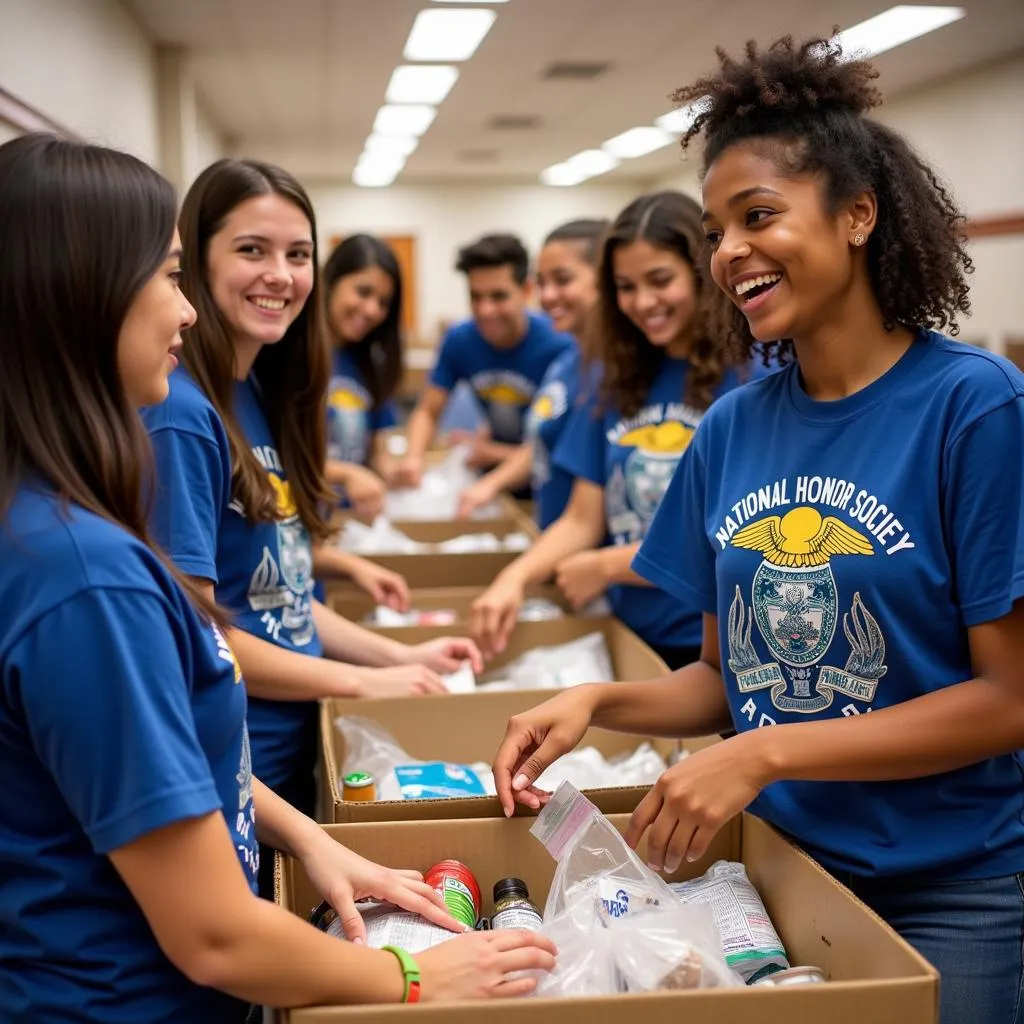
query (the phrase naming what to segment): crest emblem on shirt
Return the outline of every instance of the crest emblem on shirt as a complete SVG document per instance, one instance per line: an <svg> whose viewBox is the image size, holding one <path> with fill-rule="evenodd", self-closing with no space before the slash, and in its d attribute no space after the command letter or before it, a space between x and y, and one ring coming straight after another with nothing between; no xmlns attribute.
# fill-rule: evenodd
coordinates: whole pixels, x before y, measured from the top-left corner
<svg viewBox="0 0 1024 1024"><path fill-rule="evenodd" d="M264 612L266 628L276 637L282 628L292 632L291 642L298 647L310 642L314 633L309 596L313 586L312 552L307 531L298 514L289 483L270 471L268 477L277 497L277 560L268 546L264 546L261 559L251 577L247 596L251 609Z"/></svg>
<svg viewBox="0 0 1024 1024"><path fill-rule="evenodd" d="M619 446L635 448L625 463L625 477L630 506L648 523L652 519L662 500L681 457L693 437L694 428L677 421L668 421L632 430L619 439Z"/></svg>
<svg viewBox="0 0 1024 1024"><path fill-rule="evenodd" d="M772 704L781 711L811 714L829 709L837 692L869 704L885 671L885 641L881 629L856 592L843 620L843 631L851 650L843 669L820 664L831 647L838 624L840 600L830 562L833 557L873 556L873 549L867 537L833 516L824 517L813 507L801 506L781 517L771 514L735 532L730 542L736 547L758 551L764 556L752 582L751 607L748 611L738 586L730 609L728 628L729 663L742 693L770 688ZM754 624L775 661L762 663L750 639Z"/></svg>

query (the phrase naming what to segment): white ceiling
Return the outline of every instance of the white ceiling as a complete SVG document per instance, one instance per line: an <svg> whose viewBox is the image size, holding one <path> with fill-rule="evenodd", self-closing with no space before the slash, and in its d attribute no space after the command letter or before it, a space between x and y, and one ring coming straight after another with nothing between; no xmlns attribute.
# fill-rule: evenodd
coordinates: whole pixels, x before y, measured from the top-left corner
<svg viewBox="0 0 1024 1024"><path fill-rule="evenodd" d="M737 51L749 37L765 43L782 34L829 34L833 26L848 27L890 7L889 0L533 0L514 0L495 6L497 22L461 75L401 176L401 183L471 180L536 181L540 170L670 110L669 92L715 66L714 46ZM234 151L279 162L304 179L349 177L417 13L429 0L125 0L155 43L184 48L191 57L200 95ZM1024 2L1020 0L959 0L969 13L963 20L877 57L881 86L889 97L1024 49ZM671 172L681 159L676 146L623 164L605 180L646 179ZM590 81L545 81L543 71L554 61L610 61L610 71ZM542 120L536 129L495 131L488 124L495 115L532 115ZM467 159L467 151L490 155L487 159Z"/></svg>

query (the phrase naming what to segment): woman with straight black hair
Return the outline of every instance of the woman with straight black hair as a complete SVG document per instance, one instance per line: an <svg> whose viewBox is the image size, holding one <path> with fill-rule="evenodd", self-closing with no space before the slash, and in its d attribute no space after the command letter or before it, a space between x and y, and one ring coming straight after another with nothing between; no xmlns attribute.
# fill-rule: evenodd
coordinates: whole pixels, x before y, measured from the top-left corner
<svg viewBox="0 0 1024 1024"><path fill-rule="evenodd" d="M327 311L328 332L333 345L331 376L328 394L328 482L343 489L345 502L361 520L370 521L383 511L387 480L393 469L387 450L387 431L399 422L393 399L402 375L401 315L403 296L402 274L394 253L382 239L369 234L354 234L340 242L328 258L321 273Z"/></svg>
<svg viewBox="0 0 1024 1024"><path fill-rule="evenodd" d="M251 774L244 685L221 626L224 614L149 543L144 505L152 477L150 447L136 407L162 402L195 312L181 292L175 196L169 183L133 156L36 134L0 146L0 598L4 613L0 636L0 1017L7 1024L234 1023L247 1019L250 1001L285 1007L331 1002L400 1002L408 988L399 956L329 937L283 909L256 897L257 835L296 856L320 893L336 907L351 939L366 939L354 901L374 893L458 929L417 873L386 870L351 853L269 791ZM506 971L551 964L549 943L522 937L483 944L472 934L421 955L422 999L476 998L529 991L530 981L504 982Z"/></svg>

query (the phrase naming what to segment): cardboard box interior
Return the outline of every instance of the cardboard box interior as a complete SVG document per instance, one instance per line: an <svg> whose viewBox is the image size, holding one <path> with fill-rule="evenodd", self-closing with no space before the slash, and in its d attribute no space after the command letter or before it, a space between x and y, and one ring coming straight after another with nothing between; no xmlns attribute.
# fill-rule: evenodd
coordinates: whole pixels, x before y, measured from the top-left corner
<svg viewBox="0 0 1024 1024"><path fill-rule="evenodd" d="M411 758L424 761L441 760L459 764L492 763L510 718L533 707L551 695L549 691L522 691L505 693L485 693L395 700L325 701L321 704L321 767L323 800L322 819L329 822L379 821L495 817L503 815L498 799L486 796L443 799L358 802L343 801L339 780L345 768L345 740L335 721L341 716L357 716L372 720L389 731ZM646 793L646 788L619 786L587 791L588 796L604 813L631 813ZM594 746L607 758L633 752L646 738L593 728L586 733L580 747ZM681 748L691 752L717 741L717 736L684 741L661 739L648 740L667 761ZM348 770L361 770L354 763Z"/></svg>
<svg viewBox="0 0 1024 1024"><path fill-rule="evenodd" d="M410 607L419 611L449 610L455 612L456 622L468 622L472 604L484 591L485 587L436 587L413 591ZM376 602L363 591L346 592L336 591L329 596L327 604L336 612L352 622L362 623L375 610ZM560 590L556 586L536 585L528 588L527 598L543 598L559 606L567 614L571 613ZM388 627L408 629L412 627Z"/></svg>
<svg viewBox="0 0 1024 1024"><path fill-rule="evenodd" d="M556 1024L586 1020L590 1024L620 1024L624 1014L650 1024L933 1024L938 1020L938 977L933 968L876 916L813 861L756 818L746 815L727 824L717 835L704 859L683 867L670 880L699 876L717 859L742 861L761 895L793 965L812 965L824 970L829 984L781 988L748 988L606 997L491 1001L487 1004L422 1005L414 1011L420 1024L467 1024L485 1019L491 1024ZM366 857L389 866L424 870L444 858L460 859L474 871L484 894L485 913L492 911L491 888L496 880L513 874L527 882L532 898L543 907L556 864L529 831L532 818L501 820L430 821L327 826L328 834ZM329 1007L280 1013L280 1024L345 1024L357 1021L397 1024L411 1011L401 1005L369 1008ZM278 901L289 910L306 918L319 900L299 865L293 859L277 858ZM628 823L628 815L613 815L610 820L622 832Z"/></svg>

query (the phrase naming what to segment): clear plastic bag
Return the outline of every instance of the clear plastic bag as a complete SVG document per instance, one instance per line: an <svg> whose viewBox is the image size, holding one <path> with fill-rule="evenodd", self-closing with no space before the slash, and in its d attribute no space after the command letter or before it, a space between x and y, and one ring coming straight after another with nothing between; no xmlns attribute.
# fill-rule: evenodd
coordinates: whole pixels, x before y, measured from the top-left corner
<svg viewBox="0 0 1024 1024"><path fill-rule="evenodd" d="M539 984L538 995L602 994L688 988L729 987L743 985L724 960L714 920L707 907L681 905L671 889L642 863L610 822L568 782L560 786L531 829L558 862L545 909L543 933L558 941L559 955L555 970Z"/></svg>
<svg viewBox="0 0 1024 1024"><path fill-rule="evenodd" d="M557 689L593 682L607 682L615 677L605 637L601 632L594 632L564 644L532 649L501 668L494 675L483 680L485 687L494 690L540 689Z"/></svg>

